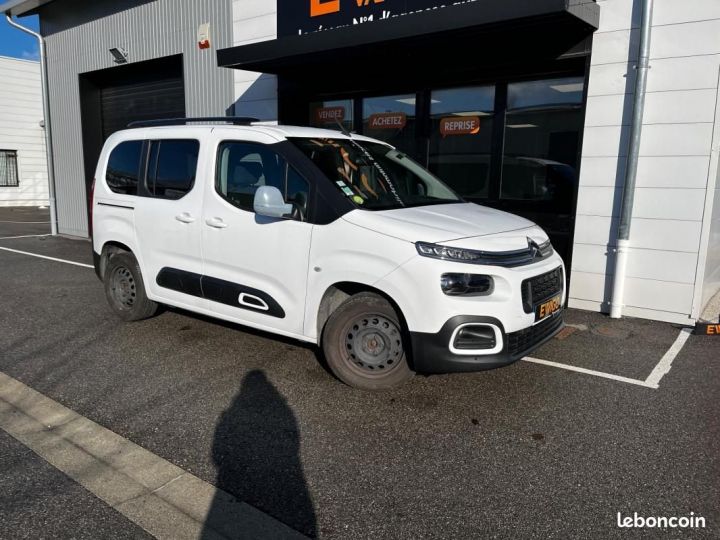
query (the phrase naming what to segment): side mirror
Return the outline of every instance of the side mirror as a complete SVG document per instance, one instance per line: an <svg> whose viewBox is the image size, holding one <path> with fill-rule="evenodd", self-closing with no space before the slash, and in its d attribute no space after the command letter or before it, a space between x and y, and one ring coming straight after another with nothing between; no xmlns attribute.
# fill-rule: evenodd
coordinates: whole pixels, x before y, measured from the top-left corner
<svg viewBox="0 0 720 540"><path fill-rule="evenodd" d="M253 207L256 214L267 217L278 218L288 217L293 212L293 205L285 203L284 198L279 189L273 186L263 186L258 188L255 194Z"/></svg>

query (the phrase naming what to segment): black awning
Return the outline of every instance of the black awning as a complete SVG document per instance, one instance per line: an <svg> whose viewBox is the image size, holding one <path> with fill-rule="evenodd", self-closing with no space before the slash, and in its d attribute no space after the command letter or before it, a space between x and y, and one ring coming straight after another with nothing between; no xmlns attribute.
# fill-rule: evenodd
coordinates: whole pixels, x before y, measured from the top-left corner
<svg viewBox="0 0 720 540"><path fill-rule="evenodd" d="M350 70L363 70L363 63L382 61L385 66L395 64L395 73L402 72L408 61L415 67L442 68L449 59L471 61L477 65L493 58L496 63L517 54L540 55L545 58L562 56L598 28L600 7L593 0L492 0L472 3L308 34L284 37L274 40L224 49L217 52L219 66L288 76L293 78L302 77L343 66Z"/></svg>

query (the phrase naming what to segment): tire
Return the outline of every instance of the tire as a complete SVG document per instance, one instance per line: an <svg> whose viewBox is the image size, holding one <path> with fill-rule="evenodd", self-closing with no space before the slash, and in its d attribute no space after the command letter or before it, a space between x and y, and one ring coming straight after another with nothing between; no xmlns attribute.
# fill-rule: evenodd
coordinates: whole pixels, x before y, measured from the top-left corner
<svg viewBox="0 0 720 540"><path fill-rule="evenodd" d="M127 322L146 319L154 315L158 308L158 304L148 299L146 293L143 280L137 260L131 253L123 252L111 256L106 266L103 281L107 300L113 312L121 319Z"/></svg>
<svg viewBox="0 0 720 540"><path fill-rule="evenodd" d="M414 372L410 369L407 359L405 334L400 318L391 304L381 296L371 293L361 293L351 297L338 307L329 318L322 335L322 345L324 354L329 367L336 377L348 385L356 388L368 390L383 390L398 386L406 382L414 376Z"/></svg>

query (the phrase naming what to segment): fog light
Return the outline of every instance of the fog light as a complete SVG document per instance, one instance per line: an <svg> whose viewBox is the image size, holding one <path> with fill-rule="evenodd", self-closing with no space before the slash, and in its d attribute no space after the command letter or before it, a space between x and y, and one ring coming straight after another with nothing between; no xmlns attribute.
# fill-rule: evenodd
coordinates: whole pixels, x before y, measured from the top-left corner
<svg viewBox="0 0 720 540"><path fill-rule="evenodd" d="M446 273L441 276L441 289L446 295L453 296L482 296L491 294L493 290L494 284L492 277L486 275L451 273Z"/></svg>
<svg viewBox="0 0 720 540"><path fill-rule="evenodd" d="M462 327L457 333L453 345L455 349L466 350L477 350L494 349L497 344L495 331L492 327L485 325L469 325Z"/></svg>

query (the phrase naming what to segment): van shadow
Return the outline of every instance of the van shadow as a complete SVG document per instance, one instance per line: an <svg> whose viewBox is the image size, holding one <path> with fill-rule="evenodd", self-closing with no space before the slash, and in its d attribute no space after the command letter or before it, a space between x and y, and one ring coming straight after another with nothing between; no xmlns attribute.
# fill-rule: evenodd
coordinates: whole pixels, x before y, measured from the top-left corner
<svg viewBox="0 0 720 540"><path fill-rule="evenodd" d="M253 370L244 377L239 393L221 417L215 431L212 454L218 473L216 486L221 490L265 513L288 526L312 538L317 537L317 520L311 496L304 475L300 458L300 432L295 416L283 397L260 370ZM217 530L227 529L228 517L227 498L218 493L207 515L202 539L217 538ZM224 530L233 537L256 536L249 530Z"/></svg>

